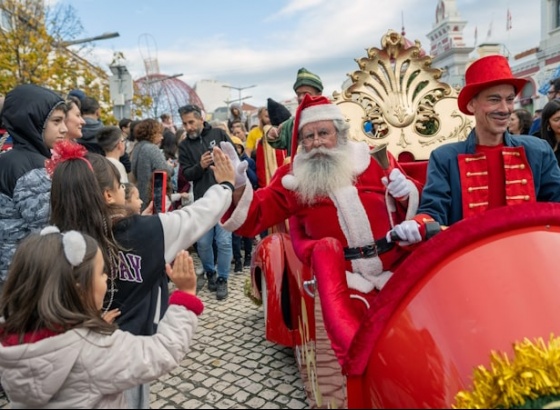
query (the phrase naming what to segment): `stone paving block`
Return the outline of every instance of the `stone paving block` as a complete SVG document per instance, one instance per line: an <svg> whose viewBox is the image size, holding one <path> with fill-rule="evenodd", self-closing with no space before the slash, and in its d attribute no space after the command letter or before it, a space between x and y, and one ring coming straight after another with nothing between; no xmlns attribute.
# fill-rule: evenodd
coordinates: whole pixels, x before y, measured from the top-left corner
<svg viewBox="0 0 560 410"><path fill-rule="evenodd" d="M293 386L289 384L282 383L276 386L275 387L275 391L279 392L281 394L287 395L291 392L293 392L296 388Z"/></svg>
<svg viewBox="0 0 560 410"><path fill-rule="evenodd" d="M259 363L253 360L247 360L245 359L244 363L243 363L245 367L252 368L250 369L255 369L259 367Z"/></svg>
<svg viewBox="0 0 560 410"><path fill-rule="evenodd" d="M235 385L241 387L241 388L245 388L251 384L253 383L253 382L246 378L244 378L239 380L234 383Z"/></svg>
<svg viewBox="0 0 560 410"><path fill-rule="evenodd" d="M247 377L254 373L254 370L252 369L244 368L240 368L237 372L237 374Z"/></svg>
<svg viewBox="0 0 560 410"><path fill-rule="evenodd" d="M277 386L283 383L280 380L276 379L272 379L268 377L262 381L262 384L267 387L274 389L276 389L276 385Z"/></svg>
<svg viewBox="0 0 560 410"><path fill-rule="evenodd" d="M264 406L266 402L264 399L257 397L253 397L245 403L249 408L264 408Z"/></svg>
<svg viewBox="0 0 560 410"><path fill-rule="evenodd" d="M254 382L262 382L265 377L265 376L261 374L256 373L249 376L249 379L253 381Z"/></svg>
<svg viewBox="0 0 560 410"><path fill-rule="evenodd" d="M227 372L229 373L225 373L221 378L223 380L229 383L232 383L240 379L242 377L232 372ZM239 366L237 366L237 369L239 369Z"/></svg>
<svg viewBox="0 0 560 410"><path fill-rule="evenodd" d="M270 389L265 389L258 393L258 396L268 401L270 401L274 399L274 398L278 396L278 392L275 391Z"/></svg>
<svg viewBox="0 0 560 410"><path fill-rule="evenodd" d="M212 388L212 390L219 392L223 392L226 388L230 386L230 383L222 381L218 381L211 386L207 386Z"/></svg>
<svg viewBox="0 0 560 410"><path fill-rule="evenodd" d="M227 369L221 368L217 368L210 370L208 374L215 377L219 377L225 373L226 371L227 373Z"/></svg>
<svg viewBox="0 0 560 410"><path fill-rule="evenodd" d="M294 399L293 399L288 402L286 407L290 408L291 409L302 409L307 407L308 405L305 403L301 401Z"/></svg>
<svg viewBox="0 0 560 410"><path fill-rule="evenodd" d="M253 394L256 394L265 388L264 387L262 384L256 383L252 383L245 387L245 390Z"/></svg>
<svg viewBox="0 0 560 410"><path fill-rule="evenodd" d="M228 387L221 392L226 396L232 396L240 390L240 388L234 385L229 384L229 387Z"/></svg>
<svg viewBox="0 0 560 410"><path fill-rule="evenodd" d="M209 377L202 381L202 383L203 385L208 388L213 388L213 385L220 381L217 378L213 377Z"/></svg>
<svg viewBox="0 0 560 410"><path fill-rule="evenodd" d="M227 370L228 374L236 373L241 367L240 365L229 362L226 361L223 365L223 369Z"/></svg>
<svg viewBox="0 0 560 410"><path fill-rule="evenodd" d="M275 400L276 402L280 403L281 407L286 408L287 403L291 401L293 399L289 396L283 395L282 394L278 396L277 397Z"/></svg>
<svg viewBox="0 0 560 410"><path fill-rule="evenodd" d="M175 389L171 387L166 387L165 389L161 390L158 394L159 397L168 398L175 394L177 392L176 389Z"/></svg>
<svg viewBox="0 0 560 410"><path fill-rule="evenodd" d="M207 378L207 375L201 372L200 373L196 373L192 375L191 380L193 383L200 382L201 382Z"/></svg>
<svg viewBox="0 0 560 410"><path fill-rule="evenodd" d="M199 387L191 391L191 395L192 395L199 398L206 397L209 392L210 391L206 388L202 387Z"/></svg>
<svg viewBox="0 0 560 410"><path fill-rule="evenodd" d="M159 409L168 408L165 406L169 406L169 404L167 400L159 399L155 400L150 403L150 407L154 409Z"/></svg>
<svg viewBox="0 0 560 410"><path fill-rule="evenodd" d="M175 386L179 384L183 381L182 379L176 376L174 376L167 380L166 379L166 384L170 385L171 386Z"/></svg>
<svg viewBox="0 0 560 410"><path fill-rule="evenodd" d="M195 399L189 399L183 403L185 409L192 409L203 408L201 407L205 404L199 400Z"/></svg>
<svg viewBox="0 0 560 410"><path fill-rule="evenodd" d="M248 399L250 395L249 393L243 390L240 390L231 396L232 400L234 400L239 403L245 403Z"/></svg>

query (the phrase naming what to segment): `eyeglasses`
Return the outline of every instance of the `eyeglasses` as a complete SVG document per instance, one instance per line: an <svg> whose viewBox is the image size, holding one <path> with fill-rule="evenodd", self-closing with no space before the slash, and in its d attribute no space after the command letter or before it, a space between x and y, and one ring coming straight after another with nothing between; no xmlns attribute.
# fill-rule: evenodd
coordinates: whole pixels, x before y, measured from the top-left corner
<svg viewBox="0 0 560 410"><path fill-rule="evenodd" d="M196 105L192 104L188 104L179 108L178 111L179 115L190 114L188 113L196 112L199 114L201 114L201 108Z"/></svg>
<svg viewBox="0 0 560 410"><path fill-rule="evenodd" d="M547 95L555 95L557 92L554 90L549 90L547 93Z"/></svg>
<svg viewBox="0 0 560 410"><path fill-rule="evenodd" d="M319 131L305 135L304 134L301 138L301 142L304 147L308 147L312 146L316 138L321 142L325 142L325 141L329 140L329 138L336 134L336 131L319 130Z"/></svg>

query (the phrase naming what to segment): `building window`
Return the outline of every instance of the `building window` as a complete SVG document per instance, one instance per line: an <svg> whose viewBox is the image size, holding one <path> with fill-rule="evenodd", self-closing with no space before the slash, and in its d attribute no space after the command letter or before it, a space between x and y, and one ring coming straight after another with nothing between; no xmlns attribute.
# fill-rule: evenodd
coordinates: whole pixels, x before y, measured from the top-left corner
<svg viewBox="0 0 560 410"><path fill-rule="evenodd" d="M555 3L555 28L556 28L560 27L560 0L556 0Z"/></svg>
<svg viewBox="0 0 560 410"><path fill-rule="evenodd" d="M12 29L12 24L11 15L7 12L4 10L0 10L0 28L5 31L11 31Z"/></svg>

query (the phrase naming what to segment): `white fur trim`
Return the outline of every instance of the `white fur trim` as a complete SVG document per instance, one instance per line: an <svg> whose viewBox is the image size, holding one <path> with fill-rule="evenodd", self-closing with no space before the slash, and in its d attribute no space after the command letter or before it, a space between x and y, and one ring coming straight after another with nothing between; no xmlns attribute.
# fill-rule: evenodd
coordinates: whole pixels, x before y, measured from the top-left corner
<svg viewBox="0 0 560 410"><path fill-rule="evenodd" d="M296 187L296 182L295 177L291 174L287 174L282 177L282 186L286 189L290 191L294 191Z"/></svg>
<svg viewBox="0 0 560 410"><path fill-rule="evenodd" d="M345 119L340 109L337 105L333 104L322 104L309 107L302 110L298 127L298 131L300 131L304 125L308 124L308 123L326 120L336 120L338 119L343 120Z"/></svg>
<svg viewBox="0 0 560 410"><path fill-rule="evenodd" d="M342 188L330 197L337 209L337 214L339 223L350 248L372 244L374 241L370 223L363 223L369 219L359 197L357 188L353 186ZM352 259L352 271L361 274L366 280L375 281L375 277L379 275L383 272L383 266L379 257Z"/></svg>
<svg viewBox="0 0 560 410"><path fill-rule="evenodd" d="M351 160L354 165L354 174L359 175L366 171L369 166L371 161L375 161L370 154L370 148L365 141L348 141L348 145L350 146L352 151Z"/></svg>
<svg viewBox="0 0 560 410"><path fill-rule="evenodd" d="M391 277L393 273L390 271L384 271L379 275L378 275L373 278L366 278L358 273L347 272L346 273L347 284L350 289L358 290L363 293L367 293L371 292L375 288L380 290L384 287L387 282Z"/></svg>
<svg viewBox="0 0 560 410"><path fill-rule="evenodd" d="M241 227L247 219L250 206L253 199L254 193L252 186L249 184L245 184L245 189L237 205L231 215L230 218L223 223L219 223L225 230L233 232Z"/></svg>

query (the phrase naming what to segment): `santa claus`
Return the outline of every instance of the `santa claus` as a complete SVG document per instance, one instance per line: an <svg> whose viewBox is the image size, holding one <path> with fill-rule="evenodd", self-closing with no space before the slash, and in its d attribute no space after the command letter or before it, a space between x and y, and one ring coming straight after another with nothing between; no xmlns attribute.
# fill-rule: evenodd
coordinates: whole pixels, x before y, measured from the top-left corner
<svg viewBox="0 0 560 410"><path fill-rule="evenodd" d="M246 181L246 163L240 162L231 144L223 143L222 148L228 155L236 168L236 185L231 208L222 219L223 227L242 236L254 236L265 229L287 219L290 224L290 235L295 253L301 261L311 267L315 276L324 314L346 322L343 333L327 328L335 351L341 357L346 350L353 334L349 322L356 324L375 296L391 276L393 271L409 251L384 239L394 225L414 215L418 205L419 185L407 177L393 156L388 154L391 172L384 170L370 154L371 147L364 143L348 140L348 125L339 107L323 96L306 96L296 111L292 142L292 162L279 168L268 185L255 191ZM322 289L327 289L328 297L323 298ZM344 312L336 306L344 306Z"/></svg>

